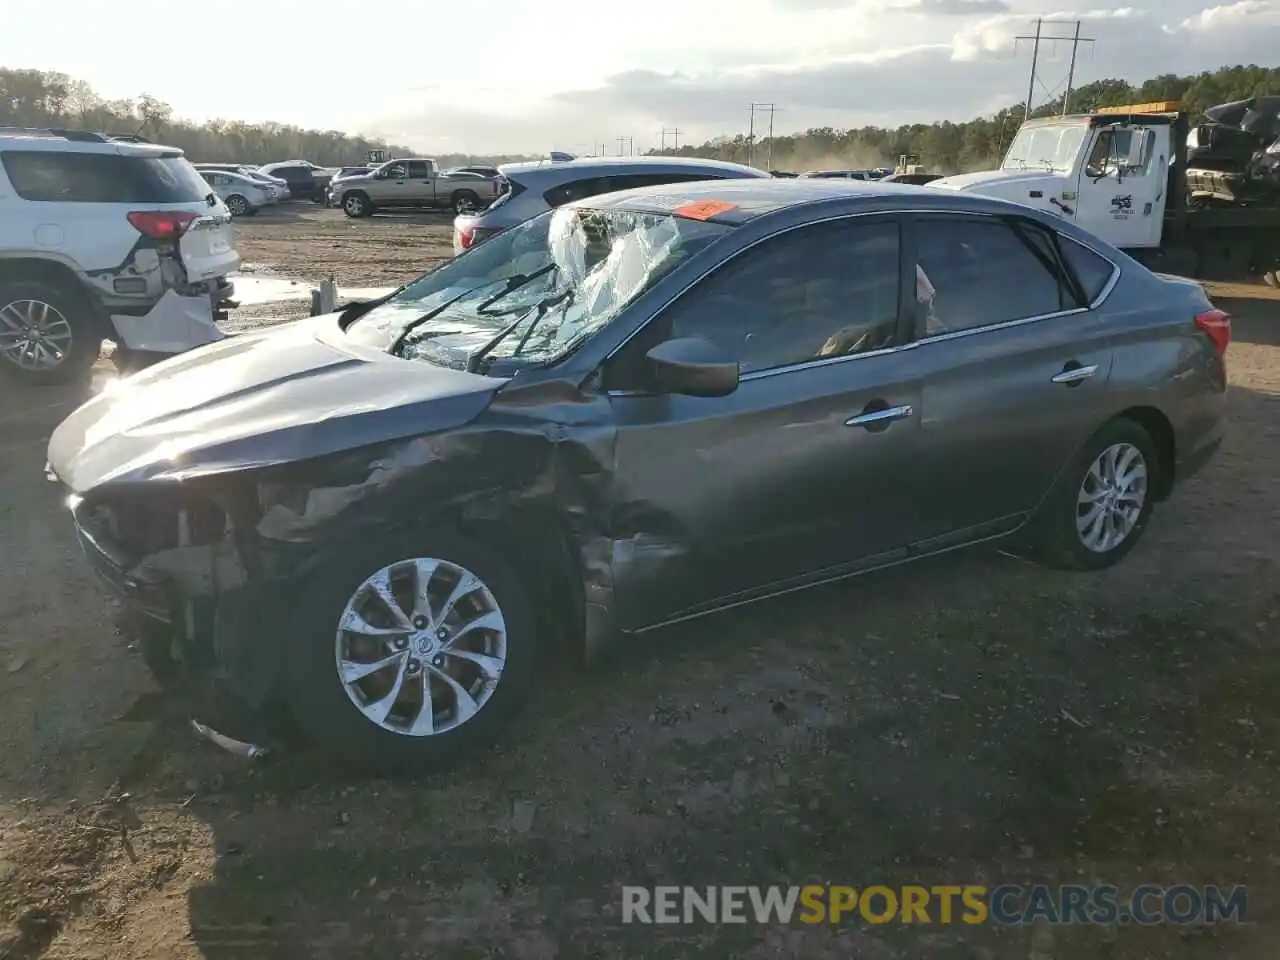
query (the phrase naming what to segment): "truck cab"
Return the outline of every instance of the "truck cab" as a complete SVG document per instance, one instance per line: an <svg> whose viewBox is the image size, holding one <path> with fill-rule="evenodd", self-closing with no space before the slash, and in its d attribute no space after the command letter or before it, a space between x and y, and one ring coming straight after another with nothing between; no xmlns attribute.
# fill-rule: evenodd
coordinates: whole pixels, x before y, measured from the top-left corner
<svg viewBox="0 0 1280 960"><path fill-rule="evenodd" d="M941 178L930 185L934 187L983 194L1046 210L1071 221L1122 249L1160 248L1173 167L1177 159L1178 105L1164 102L1098 110L1094 114L1034 119L1023 124L1009 147L999 170Z"/></svg>

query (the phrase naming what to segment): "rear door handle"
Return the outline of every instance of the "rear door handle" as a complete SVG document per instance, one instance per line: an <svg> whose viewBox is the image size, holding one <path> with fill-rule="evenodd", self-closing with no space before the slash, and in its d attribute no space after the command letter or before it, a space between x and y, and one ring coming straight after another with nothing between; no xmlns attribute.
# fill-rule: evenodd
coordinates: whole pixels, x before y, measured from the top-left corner
<svg viewBox="0 0 1280 960"><path fill-rule="evenodd" d="M1098 370L1098 364L1084 365L1069 365L1051 378L1053 383L1067 385L1074 385L1094 376Z"/></svg>
<svg viewBox="0 0 1280 960"><path fill-rule="evenodd" d="M845 426L853 426L872 427L913 416L914 412L913 407L909 405L899 405L872 410L853 417L845 421Z"/></svg>

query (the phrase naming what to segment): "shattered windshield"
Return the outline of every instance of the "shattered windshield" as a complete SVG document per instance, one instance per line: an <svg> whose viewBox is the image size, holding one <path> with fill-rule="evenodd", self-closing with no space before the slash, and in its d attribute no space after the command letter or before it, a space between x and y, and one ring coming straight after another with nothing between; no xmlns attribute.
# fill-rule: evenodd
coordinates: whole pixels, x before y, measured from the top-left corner
<svg viewBox="0 0 1280 960"><path fill-rule="evenodd" d="M458 369L486 370L498 359L520 366L556 363L612 320L621 310L684 259L734 227L664 214L564 207L537 217L492 238L413 283L354 322L346 331L353 341L404 357Z"/></svg>
<svg viewBox="0 0 1280 960"><path fill-rule="evenodd" d="M1082 145L1088 131L1085 124L1073 123L1038 125L1021 129L1012 142L1002 165L1002 170L1033 170L1069 174L1074 168Z"/></svg>

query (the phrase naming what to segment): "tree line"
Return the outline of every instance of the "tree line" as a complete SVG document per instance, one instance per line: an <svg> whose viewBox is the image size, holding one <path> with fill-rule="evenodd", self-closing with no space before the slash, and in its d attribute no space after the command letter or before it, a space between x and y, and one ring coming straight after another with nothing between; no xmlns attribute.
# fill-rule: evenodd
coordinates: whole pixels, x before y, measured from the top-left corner
<svg viewBox="0 0 1280 960"><path fill-rule="evenodd" d="M385 149L389 156L412 156L410 147L332 130L311 130L274 122L254 123L218 119L199 124L175 118L170 105L146 93L134 99L107 100L97 94L87 83L56 72L0 68L0 126L54 127L139 136L179 147L194 161L262 163L288 159L306 159L323 166L363 164L369 150ZM790 135L751 139L742 133L664 152L721 159L775 169L801 171L821 167L867 167L893 165L901 155L914 155L932 172L952 173L989 168L996 165L1025 116L1025 103L1016 103L990 116L959 123L911 124L892 129L872 126L852 129L816 128ZM1071 93L1068 112L1086 112L1099 107L1163 100L1179 100L1195 113L1215 104L1259 95L1280 94L1280 68L1233 66L1189 76L1163 74L1136 85L1114 78L1083 85ZM435 157L443 166L533 159L523 155L482 156L452 153ZM1034 108L1033 117L1062 113L1062 97Z"/></svg>
<svg viewBox="0 0 1280 960"><path fill-rule="evenodd" d="M914 155L931 172L949 174L994 168L1025 117L1025 102L1008 106L993 115L960 123L945 122L906 125L893 129L872 126L852 129L816 128L793 135L757 138L753 148L748 135L721 136L696 146L681 146L678 155L714 158L776 169L800 172L818 168L857 168L893 166L902 155ZM1119 79L1105 79L1081 86L1071 93L1067 112L1084 113L1102 107L1178 99L1194 114L1216 104L1261 95L1280 94L1280 69L1250 65L1225 67L1191 76L1164 74L1135 85ZM1063 97L1036 107L1031 116L1052 116L1063 112Z"/></svg>
<svg viewBox="0 0 1280 960"><path fill-rule="evenodd" d="M116 135L134 135L181 148L192 161L262 163L301 158L323 166L362 165L370 150L386 150L389 157L414 155L412 148L335 130L312 130L275 122L255 123L218 119L199 124L175 118L172 106L147 93L131 99L108 100L97 94L89 84L62 73L25 69L0 68L0 127L7 126L83 130ZM500 162L528 158L520 156L478 157L463 154L448 154L435 157L445 167L475 162Z"/></svg>

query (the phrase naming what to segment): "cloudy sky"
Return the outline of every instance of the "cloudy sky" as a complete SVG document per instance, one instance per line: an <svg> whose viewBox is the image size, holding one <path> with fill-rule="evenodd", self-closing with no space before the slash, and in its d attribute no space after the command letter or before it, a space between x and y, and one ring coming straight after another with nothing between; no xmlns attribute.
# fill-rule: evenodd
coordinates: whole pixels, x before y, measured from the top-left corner
<svg viewBox="0 0 1280 960"><path fill-rule="evenodd" d="M617 136L632 136L637 151L657 144L661 128L679 128L682 143L746 130L750 102L774 102L777 132L827 125L839 127L968 118L1025 98L1031 47L1013 38L1033 32L1035 17L1060 21L1045 32L1069 33L1076 18L1095 43L1080 48L1078 83L1115 75L1140 80L1162 72L1190 73L1232 63L1280 63L1280 0L1132 0L1123 4L1071 7L1052 0L642 0L488 0L484 3L312 4L306 19L297 4L226 0L207 5L157 4L148 0L44 0L13 5L0 32L0 65L60 70L87 80L111 98L150 93L171 103L182 117L278 121L385 136L427 152L588 151L603 140L615 152ZM1071 44L1044 44L1038 102L1062 91Z"/></svg>

